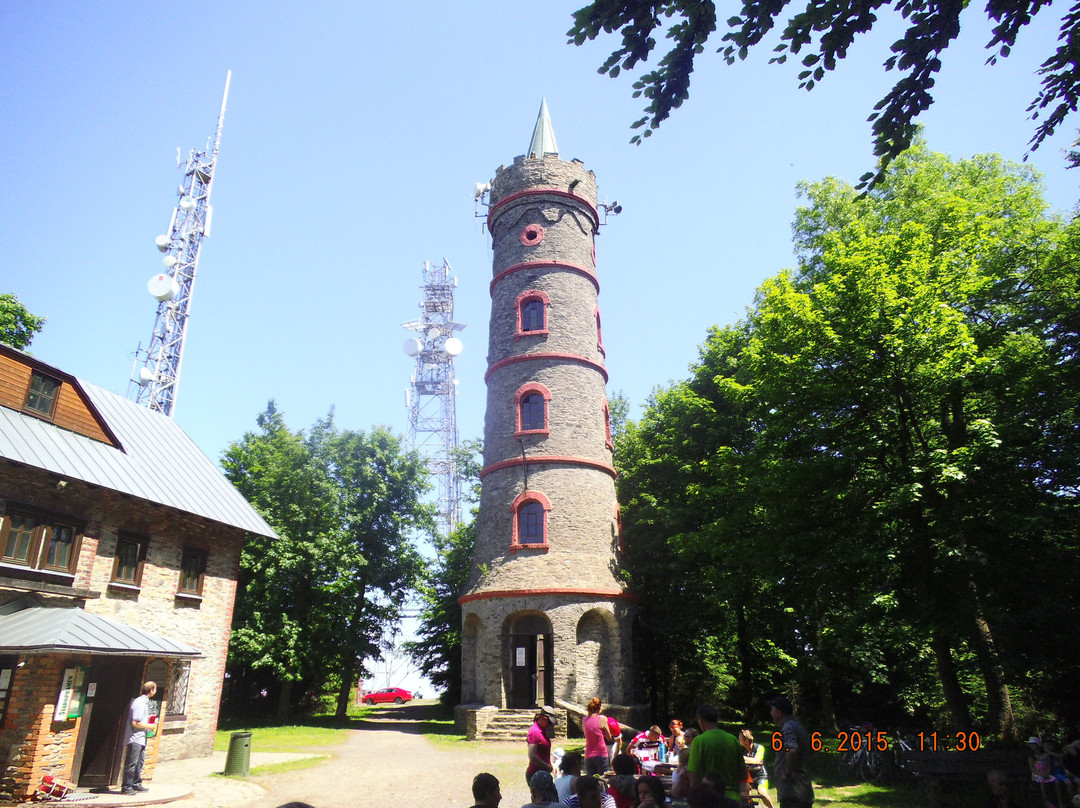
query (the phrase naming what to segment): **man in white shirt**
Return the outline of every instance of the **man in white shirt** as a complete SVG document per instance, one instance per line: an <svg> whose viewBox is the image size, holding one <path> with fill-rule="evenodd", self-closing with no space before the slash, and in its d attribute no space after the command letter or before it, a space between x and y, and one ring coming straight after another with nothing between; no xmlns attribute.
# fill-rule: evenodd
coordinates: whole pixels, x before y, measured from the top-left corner
<svg viewBox="0 0 1080 808"><path fill-rule="evenodd" d="M148 680L141 687L139 696L132 700L128 713L129 732L126 747L126 757L121 794L130 795L149 790L142 785L142 772L145 756L147 733L153 726L150 721L150 700L156 693L156 683Z"/></svg>

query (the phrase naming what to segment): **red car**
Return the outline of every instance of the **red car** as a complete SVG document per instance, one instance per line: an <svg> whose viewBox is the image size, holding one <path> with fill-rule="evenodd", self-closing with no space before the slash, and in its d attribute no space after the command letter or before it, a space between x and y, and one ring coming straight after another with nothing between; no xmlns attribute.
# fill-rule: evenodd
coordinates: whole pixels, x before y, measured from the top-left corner
<svg viewBox="0 0 1080 808"><path fill-rule="evenodd" d="M368 705L373 705L377 703L387 703L392 702L396 704L402 704L413 699L412 693L404 689L398 688L384 688L384 689L368 694L364 696L364 703Z"/></svg>

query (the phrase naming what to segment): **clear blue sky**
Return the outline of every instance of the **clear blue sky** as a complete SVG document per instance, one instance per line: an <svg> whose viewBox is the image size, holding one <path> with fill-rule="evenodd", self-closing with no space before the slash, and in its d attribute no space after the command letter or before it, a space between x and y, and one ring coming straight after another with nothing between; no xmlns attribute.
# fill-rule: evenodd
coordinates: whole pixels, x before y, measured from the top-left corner
<svg viewBox="0 0 1080 808"><path fill-rule="evenodd" d="M156 309L145 282L162 267L152 239L167 229L180 178L174 155L205 144L214 129L227 69L233 77L213 196L213 232L203 246L174 417L213 460L248 429L273 397L292 428L306 427L334 406L341 428L408 427L403 396L413 364L402 352L403 322L417 315L421 262L449 259L459 279L456 319L467 324L457 365L461 438L482 434L491 242L473 211L472 187L525 151L541 98L546 96L563 159L580 158L597 175L602 197L625 206L597 239L610 391L625 391L636 415L652 388L685 375L709 326L739 320L761 280L793 264L790 241L796 181L834 175L853 182L873 165L868 114L897 77L879 68L899 30L894 19L853 48L849 58L810 93L796 89L797 65L769 66L767 47L732 68L710 52L701 56L688 103L641 147L629 146L629 124L641 114L627 75L612 81L595 70L616 43L611 37L577 48L565 43L572 11L584 1L435 3L67 2L0 3L0 176L0 291L15 291L31 311L50 318L31 348L40 359L123 395L136 345L149 339ZM966 10L960 40L946 55L925 132L932 148L959 157L992 150L1019 161L1034 127L1024 110L1038 90L1037 66L1053 49L1061 9L1047 8L996 68L984 66L988 26L980 7ZM1080 120L1073 119L1031 158L1046 175L1050 203L1064 212L1075 206L1079 174L1065 172L1062 152L1075 138Z"/></svg>

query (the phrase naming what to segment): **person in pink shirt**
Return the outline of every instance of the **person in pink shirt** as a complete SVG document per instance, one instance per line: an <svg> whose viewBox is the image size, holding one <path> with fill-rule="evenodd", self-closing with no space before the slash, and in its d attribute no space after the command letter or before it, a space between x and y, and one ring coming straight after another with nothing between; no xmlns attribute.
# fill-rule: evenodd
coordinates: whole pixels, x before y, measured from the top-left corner
<svg viewBox="0 0 1080 808"><path fill-rule="evenodd" d="M527 733L528 755L528 766L525 774L526 784L530 782L531 776L537 771L553 772L553 767L550 760L551 739L554 735L554 730L557 714L552 707L546 706L534 716L534 722Z"/></svg>
<svg viewBox="0 0 1080 808"><path fill-rule="evenodd" d="M608 745L611 741L611 734L607 719L601 714L602 700L595 696L587 705L587 715L583 722L583 730L585 738L585 754L586 774L593 775L602 775L608 768Z"/></svg>

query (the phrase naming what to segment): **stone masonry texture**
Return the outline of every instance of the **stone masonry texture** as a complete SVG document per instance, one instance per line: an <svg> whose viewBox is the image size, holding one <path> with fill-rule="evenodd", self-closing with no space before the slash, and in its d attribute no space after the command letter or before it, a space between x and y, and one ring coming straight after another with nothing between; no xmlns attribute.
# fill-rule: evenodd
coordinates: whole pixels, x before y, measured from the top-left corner
<svg viewBox="0 0 1080 808"><path fill-rule="evenodd" d="M0 461L0 515L13 505L68 517L83 527L75 575L40 574L7 567L0 571L0 605L33 593L41 602L79 606L89 612L200 648L203 656L192 660L184 716L168 716L168 704L162 704L162 730L148 748L146 774L151 775L156 761L210 754L213 746L229 636L243 532L221 524L74 481L58 488L56 475ZM26 795L46 773L71 782L79 775L71 770L82 719L51 722L64 668L90 665L94 657L44 653L23 655L13 683L11 707L0 733L0 791ZM117 542L122 532L147 538L147 551L139 588L110 583ZM201 598L177 596L181 556L185 546L208 552ZM167 682L159 681L159 697L163 698Z"/></svg>
<svg viewBox="0 0 1080 808"><path fill-rule="evenodd" d="M599 282L596 275L594 241L597 231L595 177L578 161L566 162L551 154L539 159L521 157L497 171L490 194L489 225L493 242L492 304L489 334L483 477L474 566L463 600L463 700L468 704L507 707L510 700L511 634L546 634L552 646L554 699L583 704L595 695L617 704L631 698L633 691L630 636L635 602L620 583L614 471L605 428L606 376L597 319ZM549 503L545 547L512 546L515 499L525 491L540 493ZM528 384L541 384L549 393L546 434L516 435L518 391ZM517 333L517 300L533 291L547 295L547 334Z"/></svg>

